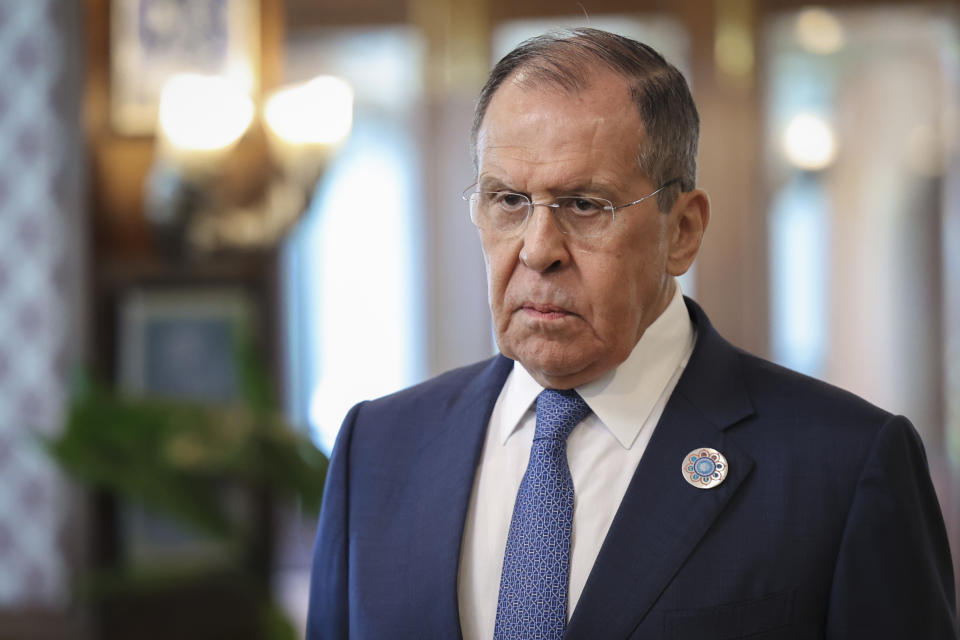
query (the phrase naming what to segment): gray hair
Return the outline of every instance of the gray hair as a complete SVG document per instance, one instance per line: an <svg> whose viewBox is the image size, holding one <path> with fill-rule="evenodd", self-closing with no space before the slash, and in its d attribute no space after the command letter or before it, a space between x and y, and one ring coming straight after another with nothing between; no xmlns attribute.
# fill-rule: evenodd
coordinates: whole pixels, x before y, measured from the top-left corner
<svg viewBox="0 0 960 640"><path fill-rule="evenodd" d="M699 132L699 117L687 83L682 74L651 47L626 37L593 28L579 28L549 33L526 40L500 60L491 72L478 100L471 132L471 148L476 162L477 136L493 95L506 79L522 70L524 83L531 87L542 83L575 93L590 87L592 69L600 64L623 76L639 112L646 133L638 153L639 168L659 187L673 180L673 186L658 194L658 205L662 211L669 211L680 191L691 191L696 185L696 160Z"/></svg>

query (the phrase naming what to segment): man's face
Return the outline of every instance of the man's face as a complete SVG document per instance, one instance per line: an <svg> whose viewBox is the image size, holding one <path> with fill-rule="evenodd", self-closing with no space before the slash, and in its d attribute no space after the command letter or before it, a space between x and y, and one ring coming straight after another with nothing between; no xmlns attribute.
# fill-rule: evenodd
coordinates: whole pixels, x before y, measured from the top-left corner
<svg viewBox="0 0 960 640"><path fill-rule="evenodd" d="M490 302L499 348L504 355L520 361L537 381L546 387L569 388L594 380L624 362L649 324L665 309L673 292L672 271L677 272L676 260L669 255L677 238L676 205L669 215L660 212L653 198L619 211L608 235L587 241L560 233L551 209L537 206L522 230L508 235L481 231L481 241L486 264ZM524 88L509 77L494 94L478 134L479 187L483 190L525 193L535 202L551 202L560 195L595 195L617 204L629 203L659 187L639 172L637 156L644 133L637 108L631 101L626 81L611 72L598 72L590 87L576 94L553 88Z"/></svg>

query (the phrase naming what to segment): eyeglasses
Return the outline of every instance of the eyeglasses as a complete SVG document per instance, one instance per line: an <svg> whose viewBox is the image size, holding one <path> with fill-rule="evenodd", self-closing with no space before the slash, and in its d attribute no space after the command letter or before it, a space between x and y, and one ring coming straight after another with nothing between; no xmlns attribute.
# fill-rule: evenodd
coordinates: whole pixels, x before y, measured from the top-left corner
<svg viewBox="0 0 960 640"><path fill-rule="evenodd" d="M470 186L461 197L469 203L471 221L481 230L503 234L515 233L523 228L537 206L545 206L552 209L561 233L580 238L596 238L608 233L614 224L616 211L636 205L656 195L680 179L674 179L665 183L653 192L626 204L616 205L604 198L582 195L560 196L549 202L533 202L528 195L505 191L482 191Z"/></svg>

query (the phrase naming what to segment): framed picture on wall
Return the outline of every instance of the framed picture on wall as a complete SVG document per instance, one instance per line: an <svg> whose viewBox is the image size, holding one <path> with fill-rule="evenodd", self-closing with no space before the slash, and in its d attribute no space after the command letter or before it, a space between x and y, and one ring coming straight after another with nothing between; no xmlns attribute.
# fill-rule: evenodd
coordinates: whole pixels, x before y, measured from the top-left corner
<svg viewBox="0 0 960 640"><path fill-rule="evenodd" d="M118 383L125 392L198 402L228 403L239 398L239 375L237 359L237 329L251 326L254 309L249 293L240 288L222 287L159 287L133 289L122 297L119 310ZM138 504L123 503L119 511L125 558L133 566L148 566L218 562L228 556L224 544L192 533L177 523Z"/></svg>
<svg viewBox="0 0 960 640"><path fill-rule="evenodd" d="M172 287L136 289L128 292L120 305L120 335L118 371L120 385L125 391L200 401L228 402L237 398L238 382L235 361L235 341L237 328L250 326L253 319L252 301L243 289L228 287Z"/></svg>
<svg viewBox="0 0 960 640"><path fill-rule="evenodd" d="M113 129L121 135L150 135L155 131L160 93L166 79L172 74L189 72L210 75L225 75L237 81L240 86L251 93L256 92L260 50L259 33L259 0L113 0L111 4L110 27L110 118Z"/></svg>

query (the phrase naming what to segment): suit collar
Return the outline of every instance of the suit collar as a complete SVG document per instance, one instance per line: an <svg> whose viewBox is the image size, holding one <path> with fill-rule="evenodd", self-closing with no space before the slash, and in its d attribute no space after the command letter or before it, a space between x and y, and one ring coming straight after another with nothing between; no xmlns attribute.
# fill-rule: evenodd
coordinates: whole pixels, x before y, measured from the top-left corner
<svg viewBox="0 0 960 640"><path fill-rule="evenodd" d="M685 372L678 384L675 392L682 394L692 404L698 408L706 419L719 429L726 429L754 413L754 409L743 381L740 359L742 353L718 334L701 308L692 299L684 298L692 321L698 332L698 339Z"/></svg>
<svg viewBox="0 0 960 640"><path fill-rule="evenodd" d="M738 352L717 334L700 308L688 298L686 306L697 329L697 344L685 371L671 397L618 510L568 626L567 639L592 638L599 627L605 630L604 637L627 637L640 624L684 562L752 470L755 462L727 436L726 430L754 412L742 379ZM727 457L729 473L722 485L704 491L690 486L681 475L681 465L687 453L699 447L714 447Z"/></svg>

